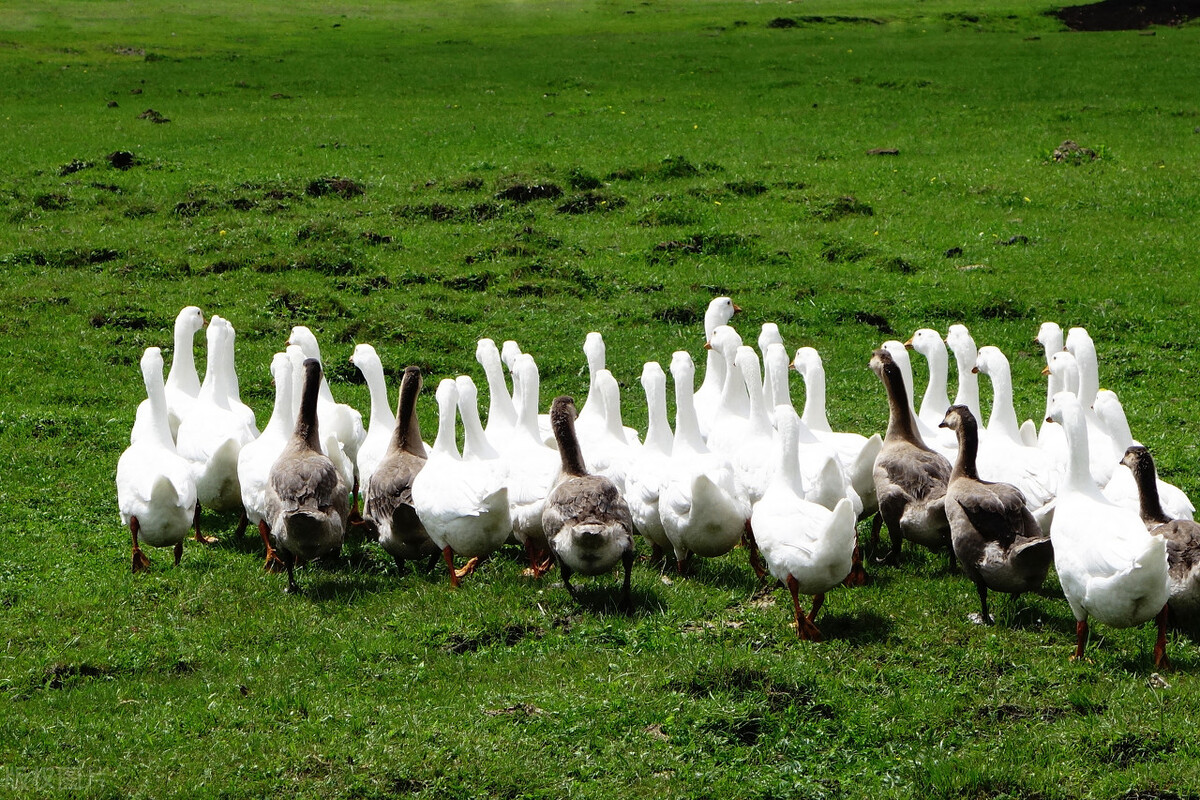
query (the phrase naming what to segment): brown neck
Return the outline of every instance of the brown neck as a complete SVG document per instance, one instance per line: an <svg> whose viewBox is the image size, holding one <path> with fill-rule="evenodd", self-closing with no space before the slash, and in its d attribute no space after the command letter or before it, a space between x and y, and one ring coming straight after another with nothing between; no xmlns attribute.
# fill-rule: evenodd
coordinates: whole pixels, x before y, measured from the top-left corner
<svg viewBox="0 0 1200 800"><path fill-rule="evenodd" d="M888 396L890 413L886 437L890 439L899 438L910 442L922 448L927 449L925 444L918 431L908 402L903 377L899 368L893 362L884 366L882 377Z"/></svg>
<svg viewBox="0 0 1200 800"><path fill-rule="evenodd" d="M322 376L321 363L316 359L307 359L303 364L305 372L300 408L293 436L305 442L307 446L314 450L320 451L320 446L317 413L317 402Z"/></svg>
<svg viewBox="0 0 1200 800"><path fill-rule="evenodd" d="M560 454L563 474L574 476L584 476L588 474L575 430L574 423L575 413L573 399L568 396L558 396L553 402L551 410L551 424Z"/></svg>
<svg viewBox="0 0 1200 800"><path fill-rule="evenodd" d="M418 456L428 457L420 434L419 421L415 411L415 406L422 384L420 369L414 366L408 366L404 372L399 393L396 425L393 436L393 446Z"/></svg>
<svg viewBox="0 0 1200 800"><path fill-rule="evenodd" d="M1148 453L1143 453L1141 457L1137 458L1134 466L1131 470L1138 486L1140 499L1140 515L1143 521L1150 523L1165 523L1171 520L1162 509L1157 483L1157 477L1153 462Z"/></svg>
<svg viewBox="0 0 1200 800"><path fill-rule="evenodd" d="M958 425L956 432L958 443L957 459L951 474L951 479L962 477L978 480L977 465L978 441L978 426L973 416L968 414L958 416Z"/></svg>

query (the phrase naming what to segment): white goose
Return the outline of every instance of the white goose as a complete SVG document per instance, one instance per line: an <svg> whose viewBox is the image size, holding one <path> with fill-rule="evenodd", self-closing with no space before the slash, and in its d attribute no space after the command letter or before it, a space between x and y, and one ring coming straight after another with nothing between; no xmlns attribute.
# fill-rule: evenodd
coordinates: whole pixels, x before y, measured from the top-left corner
<svg viewBox="0 0 1200 800"><path fill-rule="evenodd" d="M163 379L163 362L160 348L151 347L146 349L141 360L141 370L149 404L145 414L143 434L123 452L117 464L116 479L118 506L122 523L128 526L132 539L132 572L149 570L149 561L139 547L140 542L157 547L174 546L175 564L179 564L183 544L196 512L196 488L190 464L178 454L171 438Z"/></svg>
<svg viewBox="0 0 1200 800"><path fill-rule="evenodd" d="M694 393L695 408L701 435L707 439L712 418L719 404L727 372L727 365L722 353L709 347L714 333L718 327L728 325L734 314L741 309L728 297L713 298L707 306L704 318L705 345L707 349L705 374L702 384Z"/></svg>
<svg viewBox="0 0 1200 800"><path fill-rule="evenodd" d="M801 347L796 352L792 365L803 378L806 386L804 412L801 419L816 439L832 447L852 488L858 495L863 506L862 517L870 516L878 510L873 473L874 461L883 445L882 438L877 432L869 438L857 433L832 431L826 413L825 371L819 353L812 347Z"/></svg>
<svg viewBox="0 0 1200 800"><path fill-rule="evenodd" d="M835 448L828 442L817 437L798 416L798 439L797 451L802 479L808 489L806 499L832 509L841 498L849 499L856 514L861 514L864 504L854 488ZM788 379L789 361L782 343L770 343L767 348L768 384L771 388L766 398L777 397L784 399L777 405L786 405L792 408Z"/></svg>
<svg viewBox="0 0 1200 800"><path fill-rule="evenodd" d="M270 419L258 438L244 445L239 452L237 469L243 506L249 523L257 527L266 549L265 569L277 569L283 566L277 555L269 534L271 512L267 502L267 487L270 470L292 437L296 416L293 405L294 376L291 359L284 353L276 353L273 358L270 367L275 387L274 407Z"/></svg>
<svg viewBox="0 0 1200 800"><path fill-rule="evenodd" d="M370 398L369 424L358 451L356 464L363 506L367 503L370 478L386 454L391 441L396 423L396 418L390 407L382 362L374 347L369 344L357 344L349 361L360 370L367 384Z"/></svg>
<svg viewBox="0 0 1200 800"><path fill-rule="evenodd" d="M177 447L179 454L193 464L197 492L196 535L199 542L215 541L200 534L198 524L201 505L219 511L242 510L242 503L237 471L238 456L242 447L257 438L258 431L248 425L244 416L233 409L230 403L230 385L233 366L227 358L233 351L227 346L233 333L230 325L219 316L214 316L207 328L208 362L205 378L193 409L180 423ZM245 520L244 515L238 531L244 530Z"/></svg>
<svg viewBox="0 0 1200 800"><path fill-rule="evenodd" d="M646 395L648 422L647 432L642 446L631 462L626 475L626 497L636 530L653 544L651 561L658 562L670 545L664 529L659 509L660 495L665 476L669 473L672 444L672 433L668 422L666 400L666 376L658 362L646 362L640 379Z"/></svg>
<svg viewBox="0 0 1200 800"><path fill-rule="evenodd" d="M670 369L674 380L676 404L676 423L669 470L660 489L659 510L664 530L675 554L678 571L682 573L691 552L707 557L722 555L736 546L746 531L751 508L735 485L734 473L727 460L711 452L700 435L693 400L694 365L688 352L678 351L673 354Z"/></svg>
<svg viewBox="0 0 1200 800"><path fill-rule="evenodd" d="M1157 616L1159 634L1154 651L1155 667L1165 667L1166 604L1169 596L1166 542L1161 535L1149 534L1138 514L1110 503L1095 485L1089 467L1087 422L1079 400L1072 393L1060 392L1052 401L1050 417L1063 426L1070 453L1067 473L1060 488L1051 532L1057 576L1077 622L1077 642L1073 659L1083 658L1090 616L1115 627L1132 627Z"/></svg>
<svg viewBox="0 0 1200 800"><path fill-rule="evenodd" d="M1103 489L1104 495L1115 504L1134 510L1141 509L1140 494L1137 481L1131 469L1122 462L1129 448L1141 444L1133 439L1126 416L1117 395L1109 390L1099 390L1093 408L1100 422L1104 426L1115 449L1111 453L1119 458L1112 477ZM1194 519L1195 507L1185 493L1177 487L1155 476L1158 497L1162 512L1171 519Z"/></svg>
<svg viewBox="0 0 1200 800"><path fill-rule="evenodd" d="M222 341L222 358L227 367L227 379L226 383L227 397L230 408L241 417L248 429L252 431L255 438L259 433L254 410L240 400L240 390L235 361L235 345L236 331L228 321L214 314L214 322L219 320L227 327L228 337Z"/></svg>
<svg viewBox="0 0 1200 800"><path fill-rule="evenodd" d="M774 409L777 404L784 403L791 405L791 396L776 398L772 394L779 384L772 382L772 371L775 364L769 363L768 352L773 344L783 348L782 336L777 324L772 322L766 322L762 324L758 340L759 352L761 356L763 377L763 391L768 415L774 425ZM786 371L786 348L784 348L785 357L784 362Z"/></svg>
<svg viewBox="0 0 1200 800"><path fill-rule="evenodd" d="M948 381L948 356L946 344L938 332L932 329L924 328L917 330L911 338L905 343L905 347L914 350L926 358L928 369L928 382L917 414L922 423L932 429L937 430L943 420L949 405L947 385Z"/></svg>
<svg viewBox="0 0 1200 800"><path fill-rule="evenodd" d="M499 548L512 532L507 486L496 482L497 474L491 463L476 461L464 461L458 453L456 437L458 390L455 380L446 378L439 384L436 394L439 410L438 433L424 468L414 478L412 486L413 505L426 531L442 553L450 572L452 586L458 587L461 578L474 571L479 559ZM454 553L471 558L462 569L454 569Z"/></svg>
<svg viewBox="0 0 1200 800"><path fill-rule="evenodd" d="M991 415L988 422L986 438L980 437L978 445L977 467L980 479L1011 484L1022 492L1027 507L1043 530L1048 532L1053 516L1053 503L1061 477L1061 470L1053 458L1040 448L1027 446L1020 434L1013 404L1010 366L1006 356L995 346L986 346L980 349L975 369L991 379L993 391Z"/></svg>
<svg viewBox="0 0 1200 800"><path fill-rule="evenodd" d="M757 545L771 574L787 585L792 596L798 636L803 640L821 641L821 633L813 622L823 603L825 593L841 583L851 571L853 552L856 546L855 515L847 499L840 500L832 511L805 499L798 467L798 438L800 421L791 405L779 405L775 411L780 437L778 459L772 479L762 497L753 510L751 525ZM798 603L800 593L814 596L811 612L806 616Z"/></svg>

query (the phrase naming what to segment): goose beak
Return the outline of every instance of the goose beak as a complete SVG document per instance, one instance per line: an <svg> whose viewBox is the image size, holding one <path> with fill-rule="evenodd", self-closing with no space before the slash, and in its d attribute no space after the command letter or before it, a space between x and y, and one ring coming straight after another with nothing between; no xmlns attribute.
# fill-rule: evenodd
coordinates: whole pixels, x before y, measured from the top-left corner
<svg viewBox="0 0 1200 800"><path fill-rule="evenodd" d="M202 328L203 328L208 325L208 320L201 313L201 318Z"/></svg>
<svg viewBox="0 0 1200 800"><path fill-rule="evenodd" d="M1051 373L1049 366L1048 365L1042 370L1041 374L1044 376L1049 376Z"/></svg>
<svg viewBox="0 0 1200 800"><path fill-rule="evenodd" d="M742 311L742 308L736 304L733 304L733 309L734 313L736 313Z"/></svg>
<svg viewBox="0 0 1200 800"><path fill-rule="evenodd" d="M913 341L911 338L904 343L904 347L909 350L914 349Z"/></svg>
<svg viewBox="0 0 1200 800"><path fill-rule="evenodd" d="M789 363L788 367L789 369L799 371L794 361L793 361Z"/></svg>
<svg viewBox="0 0 1200 800"><path fill-rule="evenodd" d="M943 422L939 423L938 427L941 428L947 428L949 427L944 420Z"/></svg>
<svg viewBox="0 0 1200 800"><path fill-rule="evenodd" d="M1048 416L1047 416L1045 420L1045 422L1049 423L1053 423L1054 421L1053 419Z"/></svg>
<svg viewBox="0 0 1200 800"><path fill-rule="evenodd" d="M707 350L712 350L713 348L711 344L711 343L706 341L704 345L704 349Z"/></svg>
<svg viewBox="0 0 1200 800"><path fill-rule="evenodd" d="M971 372L973 374L978 374L980 371L978 367L979 366L976 366L972 367Z"/></svg>

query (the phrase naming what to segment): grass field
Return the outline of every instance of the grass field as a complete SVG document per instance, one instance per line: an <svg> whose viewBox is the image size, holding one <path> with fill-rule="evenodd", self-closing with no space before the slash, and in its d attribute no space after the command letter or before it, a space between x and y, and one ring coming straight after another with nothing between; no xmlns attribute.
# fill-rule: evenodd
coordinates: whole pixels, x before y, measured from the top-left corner
<svg viewBox="0 0 1200 800"><path fill-rule="evenodd" d="M1151 678L1152 631L1094 628L1088 662L1070 664L1074 622L1053 578L1042 595L998 602L995 628L972 626L973 589L943 558L909 549L902 568L874 567L870 585L829 595L820 646L795 641L786 590L761 593L740 549L681 580L635 566L633 616L616 614L612 580L585 581L578 604L555 581L522 579L519 553L502 553L454 592L441 572L401 575L374 544L350 545L341 561L303 571L303 596L284 596L281 577L261 572L257 539L233 539L234 518L205 518L224 541L208 549L189 542L179 569L156 550L150 575L131 577L127 533L118 522L113 475L143 392L136 363L146 345L169 347L174 313L192 303L233 321L243 396L266 422L272 395L267 364L297 323L320 336L335 394L366 412L367 390L347 359L356 341L375 344L392 381L412 362L427 373L420 420L432 437L436 380L463 372L482 378L473 356L477 338L516 339L539 359L543 398L585 391L584 334L603 331L629 425L645 426L640 364L684 348L699 356L705 303L727 293L745 310L734 322L751 341L763 321L778 321L789 349L811 343L825 356L833 427L871 433L887 423L884 390L865 364L879 341L960 322L1011 358L1019 417L1038 417L1045 400L1035 330L1046 319L1088 327L1100 350L1102 385L1120 393L1136 436L1154 451L1161 475L1200 497L1194 429L1200 196L1200 26L1073 34L1029 0L892 2L401 2L246 4L11 0L0 7L0 344L3 549L0 553L0 794L16 797L910 797L1171 798L1200 796L1200 650L1190 633L1172 634L1173 673ZM1097 153L1061 164L1051 154L1066 139Z"/></svg>

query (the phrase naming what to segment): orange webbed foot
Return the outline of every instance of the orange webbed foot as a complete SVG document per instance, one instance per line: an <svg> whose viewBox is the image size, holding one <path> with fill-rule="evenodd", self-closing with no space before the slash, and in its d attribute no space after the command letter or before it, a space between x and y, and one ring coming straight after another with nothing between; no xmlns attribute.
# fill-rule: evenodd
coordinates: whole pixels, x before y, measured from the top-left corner
<svg viewBox="0 0 1200 800"><path fill-rule="evenodd" d="M141 572L148 572L150 569L150 562L147 556L140 549L135 547L132 553L132 572L135 574Z"/></svg>

